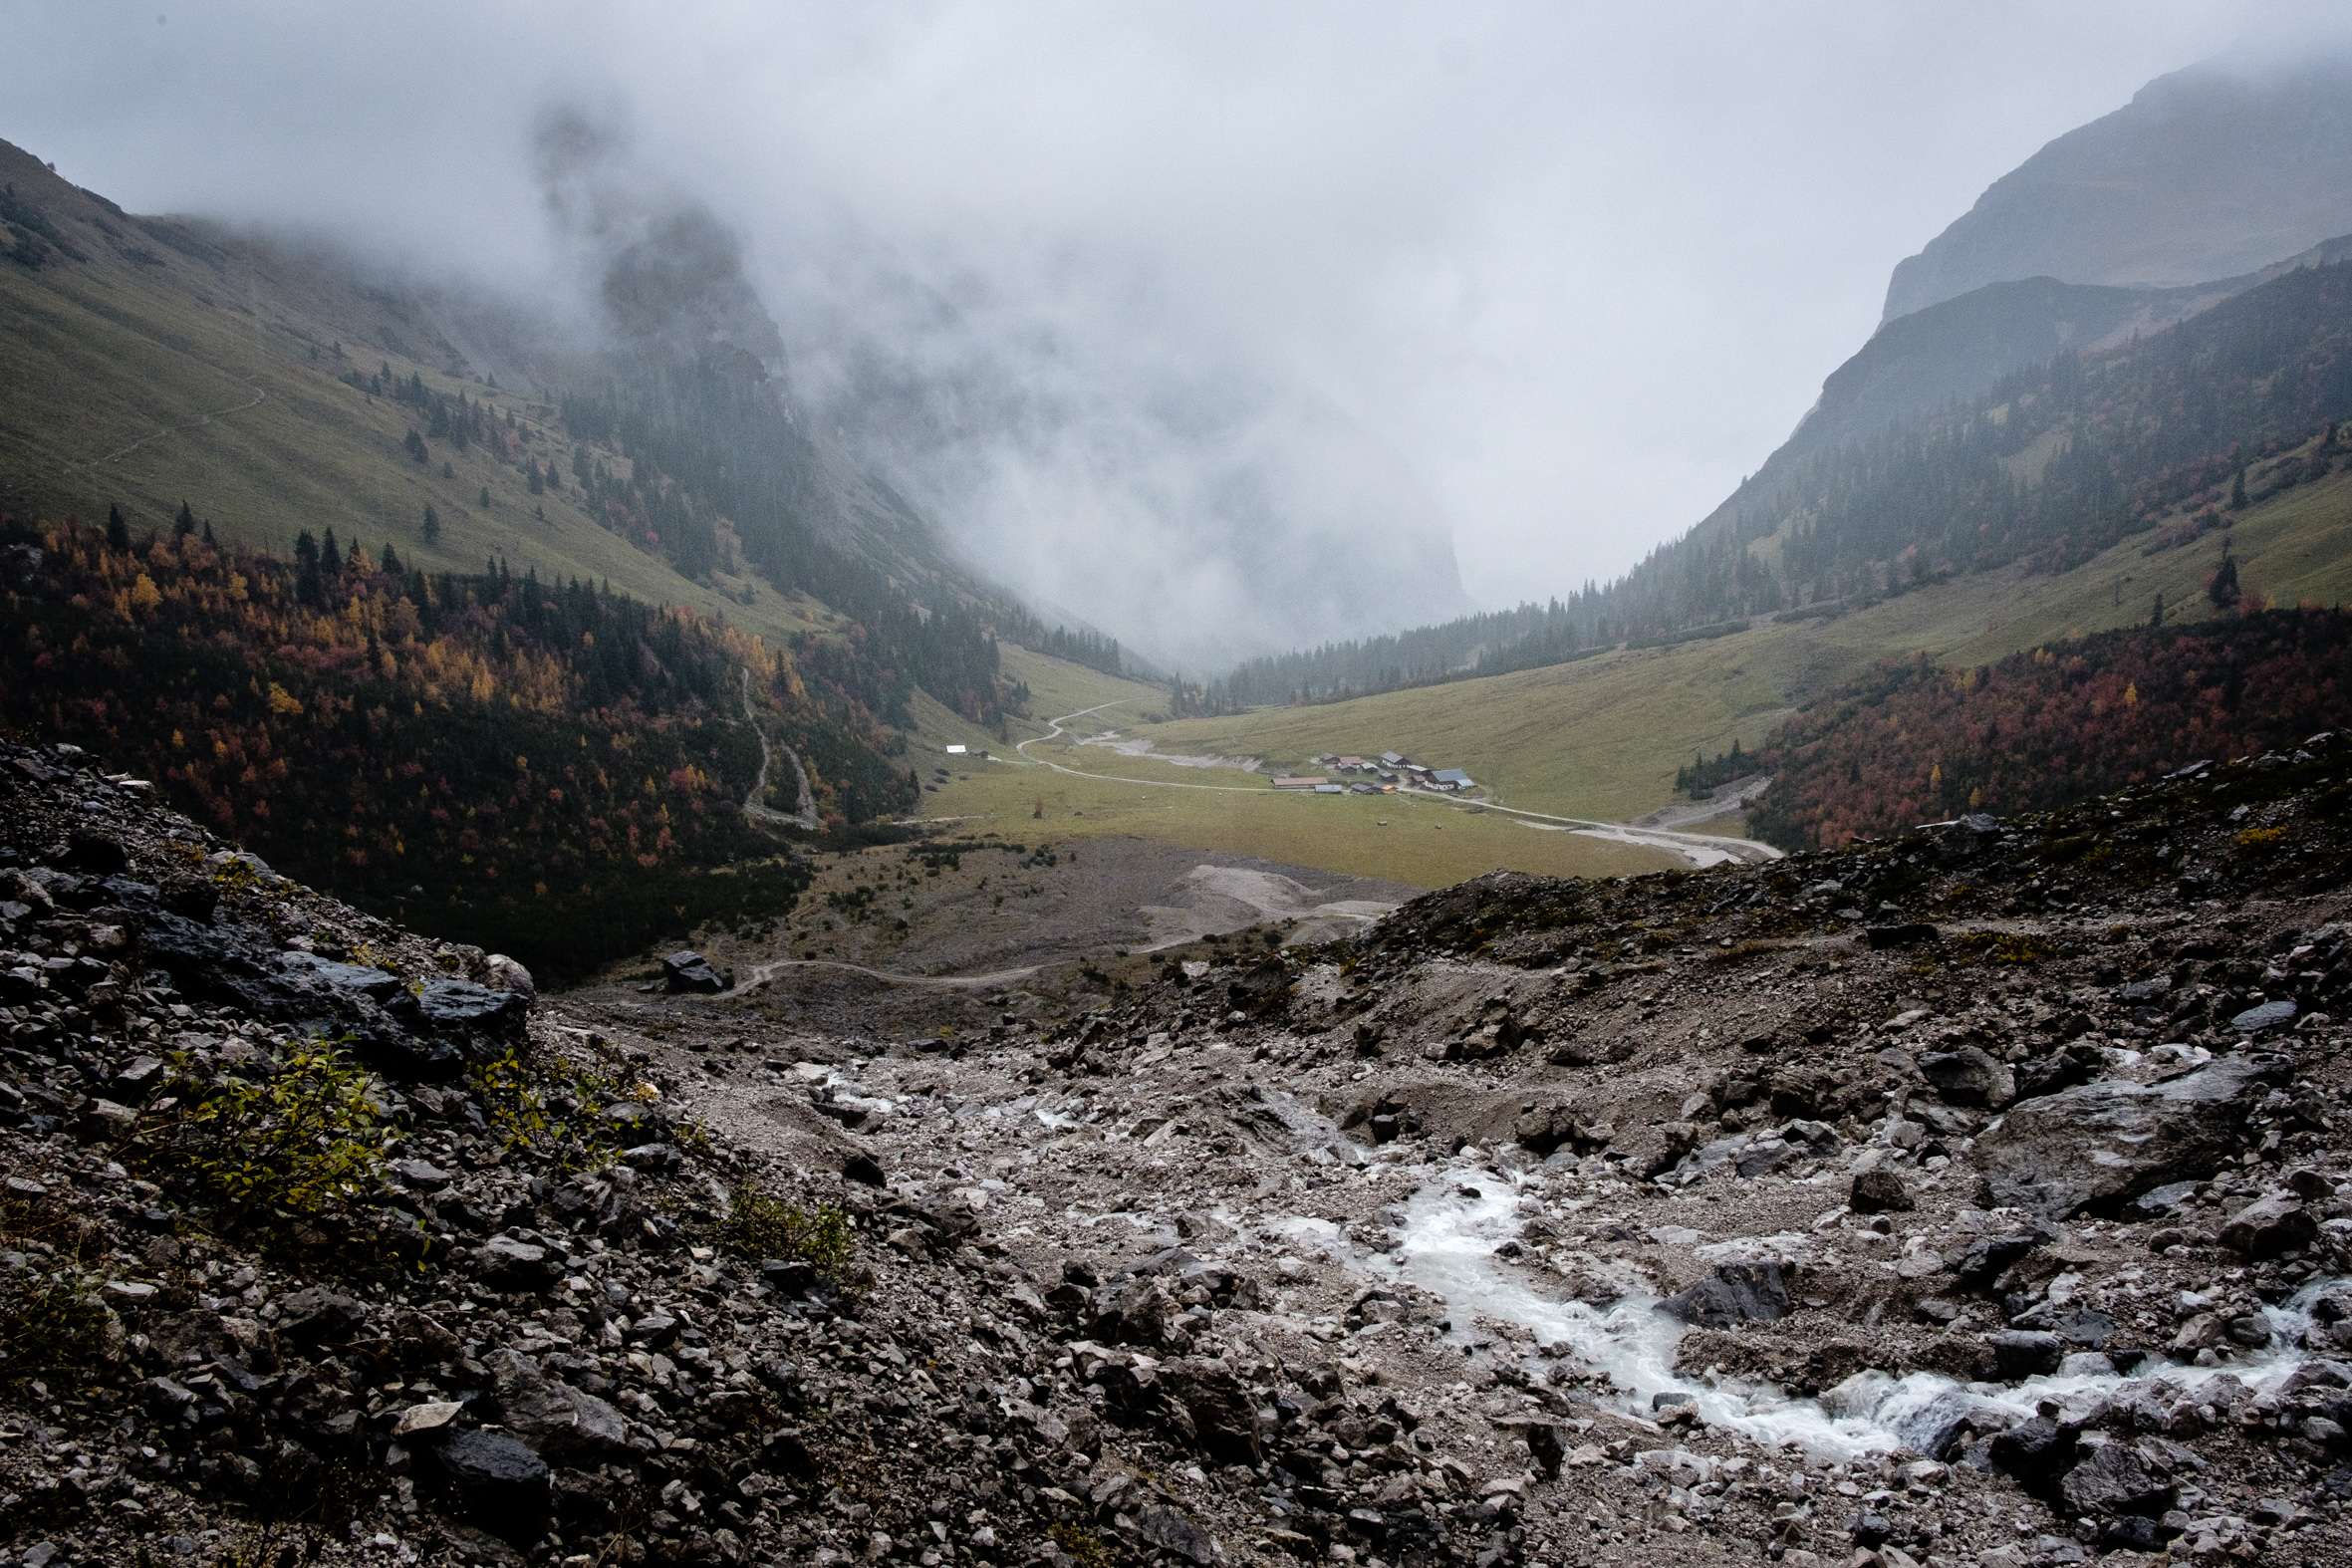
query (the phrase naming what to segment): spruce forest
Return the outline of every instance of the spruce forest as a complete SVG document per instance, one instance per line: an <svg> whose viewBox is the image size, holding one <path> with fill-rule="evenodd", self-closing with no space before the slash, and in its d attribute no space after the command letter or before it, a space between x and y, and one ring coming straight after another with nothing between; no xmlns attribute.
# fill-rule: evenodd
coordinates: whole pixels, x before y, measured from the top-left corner
<svg viewBox="0 0 2352 1568"><path fill-rule="evenodd" d="M801 876L737 809L758 772L759 742L744 714L745 672L757 719L803 755L820 812L842 826L906 807L915 794L865 698L888 684L849 648L813 641L797 654L681 609L659 609L581 582L543 583L530 574L431 575L403 566L395 552L301 536L293 563L209 541L184 514L181 527L135 544L122 527L0 525L0 723L67 738L157 781L175 805L303 878L332 883L360 905L456 938L505 948L556 977L580 973L696 919L775 918L788 910Z"/></svg>

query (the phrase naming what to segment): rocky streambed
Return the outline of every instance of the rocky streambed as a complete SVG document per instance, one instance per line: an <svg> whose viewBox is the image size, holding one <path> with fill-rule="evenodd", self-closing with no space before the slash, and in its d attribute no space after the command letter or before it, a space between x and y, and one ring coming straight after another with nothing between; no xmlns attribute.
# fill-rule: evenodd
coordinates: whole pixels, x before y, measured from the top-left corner
<svg viewBox="0 0 2352 1568"><path fill-rule="evenodd" d="M392 928L283 881L67 751L0 751L1 1299L13 1336L0 1383L0 1562L230 1561L1551 1564L1751 1561L1911 1564L2346 1560L2352 1477L2352 1169L2345 1156L2347 761L2323 738L2297 752L2185 775L2071 814L1952 824L1831 857L1596 885L1499 876L1418 900L1349 940L1155 958L1157 978L1052 1025L1008 989L993 1024L905 1035L759 993L532 995L514 966ZM335 1155L324 1190L237 1188L244 1148Z"/></svg>
<svg viewBox="0 0 2352 1568"><path fill-rule="evenodd" d="M2103 874L2085 878L2077 817L1955 824L1894 844L1752 872L1592 887L1501 876L1417 902L1360 941L1168 971L1158 986L1039 1038L1025 1027L896 1044L815 1032L778 1043L827 1065L716 1070L691 1092L715 1120L813 1167L863 1154L911 1200L953 1206L1035 1284L1089 1399L1211 1452L1244 1455L1253 1484L1234 1495L1211 1467L1182 1500L1226 1540L1264 1540L1265 1507L1321 1552L1396 1561L1400 1510L1488 1560L1569 1563L1645 1556L2029 1563L2115 1553L2331 1562L2344 1546L2352 1193L2339 1133L2348 959L2330 742L2302 754L2175 780L2102 807ZM1206 1415L1182 1391L1203 1361L1239 1386ZM2246 851L2287 840L2295 861Z"/></svg>

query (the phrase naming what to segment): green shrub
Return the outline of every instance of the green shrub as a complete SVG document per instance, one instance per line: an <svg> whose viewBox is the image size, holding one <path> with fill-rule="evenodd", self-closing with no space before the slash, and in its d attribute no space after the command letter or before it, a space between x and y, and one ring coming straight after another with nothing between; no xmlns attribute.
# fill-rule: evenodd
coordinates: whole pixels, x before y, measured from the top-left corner
<svg viewBox="0 0 2352 1568"><path fill-rule="evenodd" d="M0 1360L0 1387L92 1371L114 1359L112 1317L99 1299L92 1279L72 1264L32 1264L0 1273L0 1345L7 1348Z"/></svg>
<svg viewBox="0 0 2352 1568"><path fill-rule="evenodd" d="M256 1077L225 1075L183 1116L174 1147L187 1176L212 1201L268 1228L285 1221L318 1223L375 1202L385 1194L385 1158L393 1136L374 1100L368 1074L349 1057L341 1042L318 1038L289 1045L273 1070Z"/></svg>
<svg viewBox="0 0 2352 1568"><path fill-rule="evenodd" d="M731 1188L726 1215L719 1222L717 1233L720 1244L738 1256L754 1260L777 1259L807 1261L825 1281L844 1288L853 1281L855 1236L846 1211L831 1203L805 1209L771 1193L755 1179L746 1178Z"/></svg>
<svg viewBox="0 0 2352 1568"><path fill-rule="evenodd" d="M557 1058L547 1061L511 1048L471 1069L468 1078L485 1117L509 1153L529 1150L551 1155L563 1169L594 1169L610 1164L619 1152L603 1113L628 1093L610 1076Z"/></svg>
<svg viewBox="0 0 2352 1568"><path fill-rule="evenodd" d="M1083 1568L1113 1568L1118 1560L1099 1534L1082 1526L1059 1520L1050 1529L1050 1538L1066 1558Z"/></svg>

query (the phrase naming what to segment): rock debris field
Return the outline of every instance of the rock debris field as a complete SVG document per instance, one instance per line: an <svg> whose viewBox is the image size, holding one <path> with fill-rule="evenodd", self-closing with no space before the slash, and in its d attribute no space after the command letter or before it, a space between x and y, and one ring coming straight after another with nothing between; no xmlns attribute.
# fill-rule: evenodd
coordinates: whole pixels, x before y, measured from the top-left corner
<svg viewBox="0 0 2352 1568"><path fill-rule="evenodd" d="M2198 768L2068 813L1960 823L1768 865L1584 884L1500 874L1424 898L1328 943L1161 954L1150 984L1044 1024L1008 983L993 1025L901 1037L722 990L608 987L542 999L512 961L403 932L291 884L65 748L0 747L0 1562L1551 1564L1755 1562L1915 1565L2352 1561L2352 1184L2344 1129L2352 954L2352 747L2323 735L2290 752Z"/></svg>

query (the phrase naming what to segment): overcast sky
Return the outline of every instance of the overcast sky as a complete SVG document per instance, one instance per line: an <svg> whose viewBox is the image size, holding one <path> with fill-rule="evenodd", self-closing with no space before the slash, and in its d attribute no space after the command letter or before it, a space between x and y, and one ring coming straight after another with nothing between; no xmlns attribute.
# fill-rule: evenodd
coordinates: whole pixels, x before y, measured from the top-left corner
<svg viewBox="0 0 2352 1568"><path fill-rule="evenodd" d="M2231 46L2256 18L2276 37L2325 12L2190 1L1687 5L1045 2L788 7L762 0L621 4L422 0L368 4L0 0L0 131L133 209L312 220L387 252L461 256L517 279L547 265L549 244L531 182L528 126L550 96L589 97L626 113L642 153L742 225L761 273L787 290L843 263L809 237L826 225L1055 318L1066 290L1089 296L1088 330L1118 334L1125 310L1159 342L1198 343L1275 381L1305 382L1352 414L1416 471L1448 518L1471 597L1498 604L1614 574L1700 516L1777 444L1876 321L1889 271L2048 138L2123 104L2149 78Z"/></svg>

